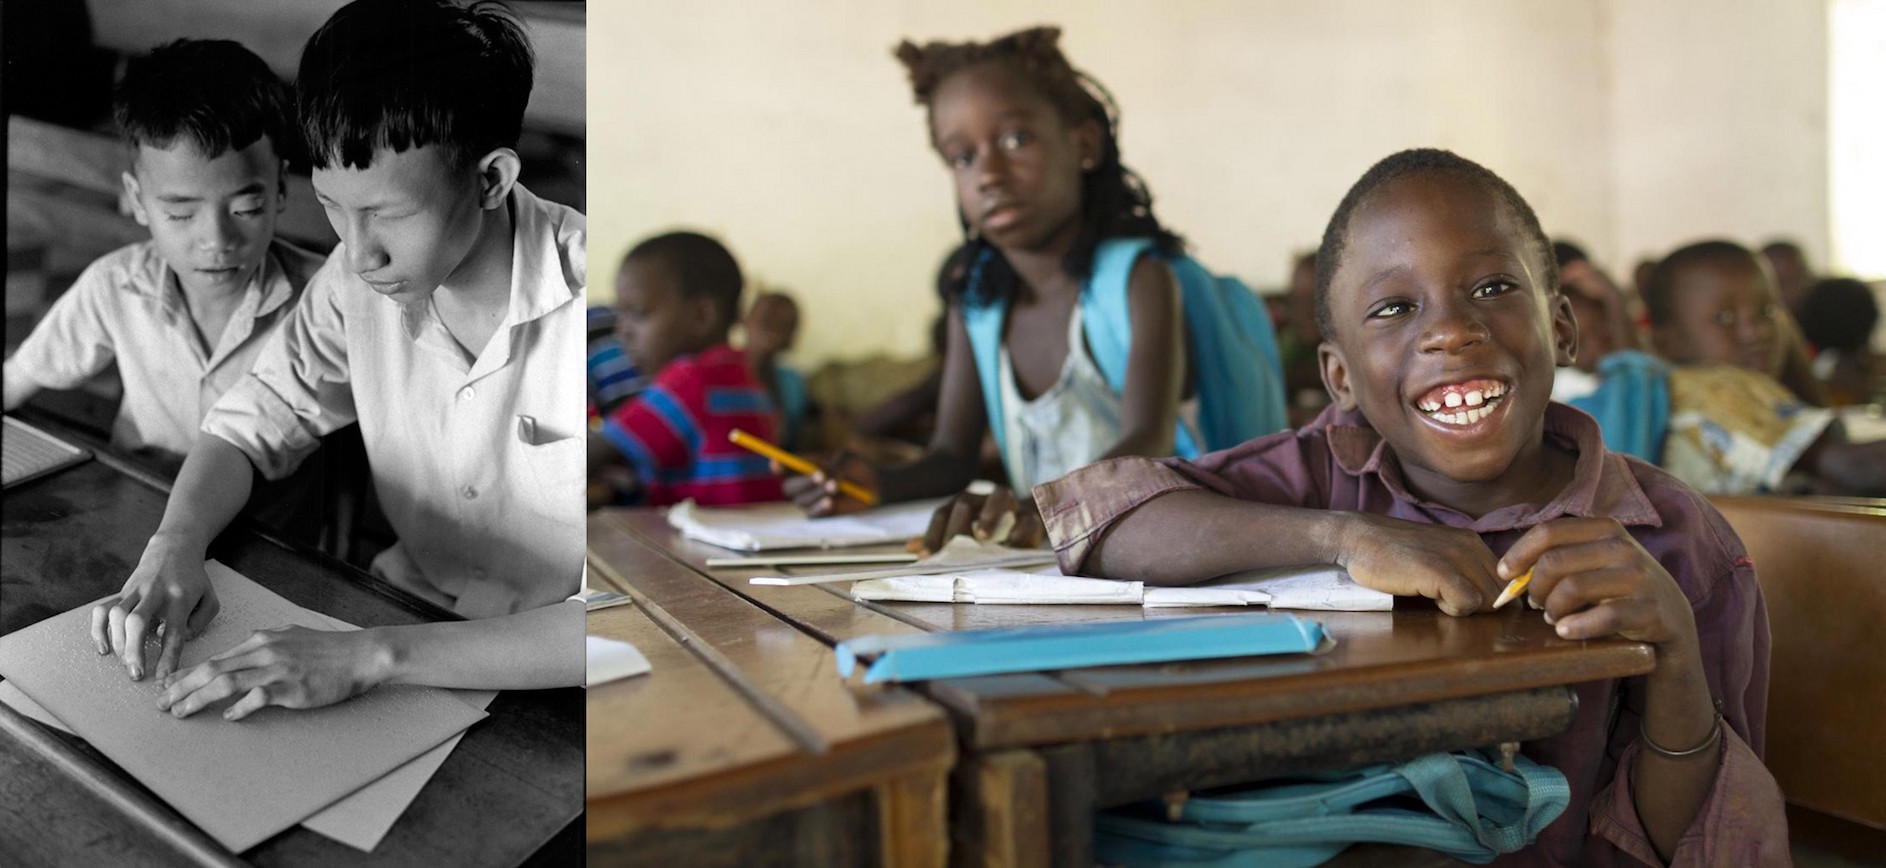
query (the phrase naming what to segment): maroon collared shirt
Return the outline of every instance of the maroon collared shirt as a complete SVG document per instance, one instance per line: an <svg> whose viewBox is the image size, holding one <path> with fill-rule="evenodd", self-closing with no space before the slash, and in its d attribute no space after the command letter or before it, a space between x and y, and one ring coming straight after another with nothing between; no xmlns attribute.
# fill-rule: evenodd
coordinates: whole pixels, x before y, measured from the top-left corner
<svg viewBox="0 0 1886 868"><path fill-rule="evenodd" d="M1416 522L1474 530L1499 557L1528 529L1543 522L1564 517L1609 517L1618 521L1673 577L1692 605L1704 670L1712 697L1721 703L1726 725L1715 784L1679 844L1672 865L1764 865L1790 862L1780 788L1760 761L1767 696L1770 639L1765 604L1751 563L1736 533L1704 497L1653 465L1605 450L1595 421L1574 408L1552 403L1545 414L1545 438L1577 456L1573 479L1551 502L1513 504L1477 518L1410 494L1394 454L1360 415L1330 408L1304 428L1263 437L1192 461L1130 457L1100 462L1038 487L1034 493L1064 573L1080 576L1093 547L1116 522L1147 501L1171 491L1201 489L1236 498L1286 506L1364 512ZM1563 771L1571 787L1571 805L1531 846L1496 863L1538 865L1626 865L1659 862L1638 819L1630 785L1646 698L1642 678L1577 684L1578 712L1568 732L1523 745L1525 755Z"/></svg>

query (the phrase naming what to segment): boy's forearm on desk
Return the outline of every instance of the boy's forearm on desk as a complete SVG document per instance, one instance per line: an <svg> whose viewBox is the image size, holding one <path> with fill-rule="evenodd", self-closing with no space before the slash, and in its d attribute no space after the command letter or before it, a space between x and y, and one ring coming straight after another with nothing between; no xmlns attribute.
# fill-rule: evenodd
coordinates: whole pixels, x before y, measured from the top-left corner
<svg viewBox="0 0 1886 868"><path fill-rule="evenodd" d="M1296 508L1239 500L1198 489L1159 495L1120 518L1099 541L1087 562L1087 575L1162 583L1190 583L1242 570L1310 563L1337 563L1345 535L1357 516L1351 513Z"/></svg>
<svg viewBox="0 0 1886 868"><path fill-rule="evenodd" d="M586 659L575 652L585 628L583 603L574 600L496 618L375 628L370 631L385 654L377 682L480 689L538 689L582 685Z"/></svg>

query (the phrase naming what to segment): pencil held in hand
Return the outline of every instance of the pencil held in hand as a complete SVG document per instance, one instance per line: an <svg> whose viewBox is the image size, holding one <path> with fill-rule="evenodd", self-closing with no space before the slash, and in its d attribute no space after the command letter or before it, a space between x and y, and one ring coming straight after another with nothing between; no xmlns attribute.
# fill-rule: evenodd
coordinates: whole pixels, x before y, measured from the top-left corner
<svg viewBox="0 0 1886 868"><path fill-rule="evenodd" d="M734 429L729 434L730 441L768 459L793 472L805 475L813 475L821 472L820 468L808 461L738 429ZM878 501L875 493L852 482L839 479L838 484L839 492L869 506L875 506Z"/></svg>
<svg viewBox="0 0 1886 868"><path fill-rule="evenodd" d="M1523 594L1532 576L1532 570L1529 570L1511 581L1496 599L1493 608L1498 609L1502 607L1512 600Z"/></svg>

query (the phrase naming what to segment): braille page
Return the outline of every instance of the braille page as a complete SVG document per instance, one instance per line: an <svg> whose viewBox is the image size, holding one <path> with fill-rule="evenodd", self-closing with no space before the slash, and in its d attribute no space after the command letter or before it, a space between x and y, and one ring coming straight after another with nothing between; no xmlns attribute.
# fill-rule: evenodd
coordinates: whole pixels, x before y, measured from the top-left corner
<svg viewBox="0 0 1886 868"><path fill-rule="evenodd" d="M151 679L130 682L116 656L98 656L89 637L90 603L0 638L0 673L231 852L245 851L428 750L486 715L439 689L402 686L383 687L343 703L311 710L266 708L238 723L222 720L220 703L181 721L156 708L162 688ZM324 621L212 560L205 566L223 608L207 630L185 646L182 662L186 668L242 641L256 630L293 624L322 630Z"/></svg>

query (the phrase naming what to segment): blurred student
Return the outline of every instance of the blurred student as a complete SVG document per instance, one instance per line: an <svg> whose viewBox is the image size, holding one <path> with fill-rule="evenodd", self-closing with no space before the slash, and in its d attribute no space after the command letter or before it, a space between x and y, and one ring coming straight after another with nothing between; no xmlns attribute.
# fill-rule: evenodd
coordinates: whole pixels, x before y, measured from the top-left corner
<svg viewBox="0 0 1886 868"><path fill-rule="evenodd" d="M1121 162L1114 112L1099 85L1071 65L1058 46L1059 30L1041 26L980 43L902 43L896 52L928 117L930 141L953 179L968 265L948 293L951 314L936 433L925 456L902 467L876 467L854 459L840 462L833 473L787 481L795 499L816 515L861 507L836 495L838 474L874 489L885 503L962 492L974 476L983 432L992 431L1013 485L986 498L960 494L939 513L925 544L932 549L959 532L988 536L1009 514L1017 519L1007 542L1025 546L1040 538L1040 524L1029 491L1034 485L1108 456L1192 454L1280 428L1285 424L1274 329L1253 293L1217 295L1222 285L1183 253L1181 239L1156 219L1147 187Z"/></svg>
<svg viewBox="0 0 1886 868"><path fill-rule="evenodd" d="M744 352L753 375L765 388L780 413L780 445L790 451L807 449L816 433L809 429L813 421L813 409L804 374L780 358L795 345L800 323L798 303L785 293L768 291L757 294L742 322L745 339Z"/></svg>
<svg viewBox="0 0 1886 868"><path fill-rule="evenodd" d="M631 363L624 343L620 335L615 310L605 305L595 305L587 308L586 365L586 382L589 408L593 419L598 420L612 412L622 403L646 386L647 380Z"/></svg>
<svg viewBox="0 0 1886 868"><path fill-rule="evenodd" d="M735 428L777 444L778 412L765 388L754 375L745 354L727 344L730 331L738 316L744 279L731 253L718 241L694 232L674 232L646 239L628 250L618 271L616 290L620 329L633 366L650 374L649 385L602 420L600 431L590 435L588 462L590 479L607 481L608 499L658 507L686 500L717 506L781 500L780 480L771 472L767 460L729 441L729 432Z"/></svg>
<svg viewBox="0 0 1886 868"><path fill-rule="evenodd" d="M1882 380L1882 359L1871 350L1871 338L1880 318L1878 301L1869 285L1853 278L1829 278L1816 281L1808 290L1799 315L1803 335L1815 350L1812 369L1831 407L1868 403L1878 399L1886 385Z"/></svg>
<svg viewBox="0 0 1886 868"><path fill-rule="evenodd" d="M1278 341L1284 381L1289 403L1289 419L1293 427L1309 423L1330 400L1321 380L1317 350L1323 338L1315 314L1315 253L1311 252L1295 256L1286 296L1286 316L1282 321Z"/></svg>
<svg viewBox="0 0 1886 868"><path fill-rule="evenodd" d="M1653 325L1652 340L1659 354L1674 365L1669 378L1670 414L1662 465L1683 480L1706 493L1746 493L1784 490L1791 473L1805 477L1795 482L1819 490L1861 494L1886 494L1886 441L1864 444L1849 443L1833 412L1807 403L1773 376L1791 327L1767 269L1754 253L1732 241L1712 240L1684 246L1661 260L1648 280L1644 298Z"/></svg>
<svg viewBox="0 0 1886 868"><path fill-rule="evenodd" d="M1552 387L1552 399L1571 405L1595 417L1606 447L1613 452L1631 455L1652 463L1659 463L1668 420L1667 363L1639 350L1638 332L1623 291L1595 266L1579 246L1562 240L1553 242L1553 253L1560 274L1560 291L1573 313L1579 338L1572 364L1558 368Z"/></svg>

